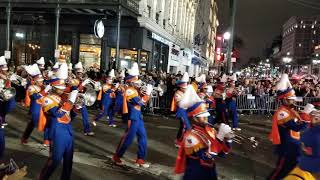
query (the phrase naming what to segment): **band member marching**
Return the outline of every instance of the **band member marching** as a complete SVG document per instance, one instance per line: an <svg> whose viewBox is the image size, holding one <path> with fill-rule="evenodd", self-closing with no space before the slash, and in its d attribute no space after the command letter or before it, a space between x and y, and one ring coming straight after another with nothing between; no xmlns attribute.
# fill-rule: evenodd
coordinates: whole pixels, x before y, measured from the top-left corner
<svg viewBox="0 0 320 180"><path fill-rule="evenodd" d="M72 168L73 152L74 146L73 148L74 141L73 137L73 132L71 123L70 112L73 107L73 104L76 100L78 92L76 89L69 93L69 98L65 100L61 98L62 93L63 94L66 87L65 80L68 76L68 69L66 64L63 63L57 73L57 77L52 83L52 92L43 98L43 109L47 116L49 120L47 123L51 123L50 133L50 137L51 142L50 147L50 155L48 160L41 172L39 179L42 180L49 179L52 174L61 162L63 158L63 167L61 177L61 179L67 180L70 179ZM64 64L66 67L64 69Z"/></svg>
<svg viewBox="0 0 320 180"><path fill-rule="evenodd" d="M139 92L141 82L138 77L139 73L138 64L134 63L131 69L128 74L125 78L125 80L128 86L126 89L124 94L123 107L124 114L128 114L128 126L125 134L122 138L112 159L116 165L124 165L121 159L129 146L131 145L133 141L136 135L138 139L138 151L137 155L136 166L147 168L151 165L145 162L146 153L147 149L147 137L143 119L142 120L141 106L145 106L148 100L153 89L152 85L147 85L145 92Z"/></svg>
<svg viewBox="0 0 320 180"><path fill-rule="evenodd" d="M12 97L9 99L3 99L3 97L0 101L0 161L2 158L4 153L5 147L5 129L4 129L7 124L6 121L6 115L15 108L15 99L16 98ZM1 93L10 88L11 88L11 83L7 73L8 73L8 69L6 60L4 56L1 56L0 59L0 89Z"/></svg>
<svg viewBox="0 0 320 180"><path fill-rule="evenodd" d="M273 180L283 179L287 174L295 168L297 164L297 160L300 155L300 131L306 128L306 122L302 121L300 115L294 109L294 102L296 98L295 93L289 80L287 74L283 74L280 80L276 86L278 99L281 100L282 104L278 109L273 116L272 121L272 130L269 137L275 147L276 153L278 156L278 160L276 169L271 174L268 179Z"/></svg>
<svg viewBox="0 0 320 180"><path fill-rule="evenodd" d="M205 179L212 180L217 179L217 175L215 161L216 156L228 153L230 151L232 140L233 134L231 128L227 125L222 123L220 124L218 134L208 123L208 118L210 114L207 109L205 104L196 93L193 87L190 85L187 89L183 96L181 102L180 100L179 106L187 109L188 116L192 123L192 128L185 133L183 139L176 161L175 173L184 173L183 180Z"/></svg>
<svg viewBox="0 0 320 180"><path fill-rule="evenodd" d="M77 78L72 78L72 74L70 77L69 69L70 69L69 64L68 69L68 74L69 80L67 90L66 88L65 92L70 92L73 90L77 90L82 93L83 92L85 91L84 86L90 82L90 80L88 79L83 80L83 67L81 62L77 62L79 63L75 64L75 71L76 75L74 76ZM94 134L91 129L90 126L89 120L89 116L87 108L85 104L81 104L83 105L78 106L80 105L75 106L71 112L70 117L71 115L72 121L76 116L79 111L81 114L83 127L84 129L84 135L87 136L93 136Z"/></svg>
<svg viewBox="0 0 320 180"><path fill-rule="evenodd" d="M127 119L125 114L123 114L123 98L125 91L126 86L123 81L124 81L125 73L125 72L123 69L119 75L118 79L119 80L113 83L116 83L116 90L115 95L116 93L115 102L114 113L116 114L120 114L122 117L122 121L123 123L127 123Z"/></svg>
<svg viewBox="0 0 320 180"><path fill-rule="evenodd" d="M28 143L28 139L30 136L34 128L37 127L39 131L43 131L44 129L42 125L38 124L40 119L40 122L46 122L44 114L42 110L42 99L51 88L51 87L52 86L48 85L44 88L43 84L43 80L44 80L38 67L37 64L33 64L35 65L30 65L25 67L25 69L32 79L32 83L28 87L26 91L25 103L26 107L30 107L29 111L31 115L31 119L28 124L25 130L21 139L21 143L23 144L27 144ZM45 131L43 145L48 146L49 144L49 136L48 131Z"/></svg>
<svg viewBox="0 0 320 180"><path fill-rule="evenodd" d="M226 91L226 103L228 111L228 117L231 119L232 123L233 130L238 130L238 131L242 130L238 127L239 118L238 116L237 109L236 100L238 93L235 86L235 83L237 80L236 74L233 74L230 78L229 82L229 86Z"/></svg>
<svg viewBox="0 0 320 180"><path fill-rule="evenodd" d="M227 106L225 102L225 90L223 82L225 82L224 79L224 77L222 77L221 82L216 85L213 95L214 96L215 106L216 115L215 119L215 123L223 123L228 124Z"/></svg>
<svg viewBox="0 0 320 180"><path fill-rule="evenodd" d="M307 104L302 112L308 117L303 119L311 121L311 127L306 130L301 136L301 142L302 154L298 160L298 164L289 174L284 180L313 180L320 179L320 111L316 109L312 104Z"/></svg>
<svg viewBox="0 0 320 180"><path fill-rule="evenodd" d="M114 114L115 96L115 92L116 88L113 84L113 79L115 78L114 69L112 69L109 73L106 79L106 83L102 85L102 88L99 93L97 100L101 100L102 108L102 112L96 116L96 117L93 122L92 122L95 127L96 125L97 120L98 121L105 116L108 116L108 125L111 127L116 127L115 123L114 122Z"/></svg>
<svg viewBox="0 0 320 180"><path fill-rule="evenodd" d="M171 105L171 110L172 112L176 112L176 118L179 120L180 124L179 129L177 133L175 144L176 147L179 147L182 140L183 135L186 130L190 129L190 123L187 117L187 115L186 110L182 108L178 105L184 93L189 81L189 76L187 72L185 72L181 80L178 80L176 83L179 89L175 92Z"/></svg>

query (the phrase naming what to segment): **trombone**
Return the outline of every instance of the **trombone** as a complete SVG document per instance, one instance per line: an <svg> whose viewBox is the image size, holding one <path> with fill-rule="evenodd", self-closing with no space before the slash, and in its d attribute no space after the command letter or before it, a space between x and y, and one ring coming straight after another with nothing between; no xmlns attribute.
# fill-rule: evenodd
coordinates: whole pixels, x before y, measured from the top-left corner
<svg viewBox="0 0 320 180"><path fill-rule="evenodd" d="M241 145L246 144L250 144L250 147L254 148L258 147L259 143L258 139L255 137L254 136L248 137L242 134L237 133L234 131L232 131L230 136L229 137L231 140L237 144ZM206 123L213 128L218 129L219 129L217 125L213 125L209 123Z"/></svg>
<svg viewBox="0 0 320 180"><path fill-rule="evenodd" d="M253 137L248 137L243 135L234 133L234 137L232 139L234 142L240 145L245 144L243 143L247 143L251 144L251 147L256 148L259 144L259 143L256 137L252 136Z"/></svg>

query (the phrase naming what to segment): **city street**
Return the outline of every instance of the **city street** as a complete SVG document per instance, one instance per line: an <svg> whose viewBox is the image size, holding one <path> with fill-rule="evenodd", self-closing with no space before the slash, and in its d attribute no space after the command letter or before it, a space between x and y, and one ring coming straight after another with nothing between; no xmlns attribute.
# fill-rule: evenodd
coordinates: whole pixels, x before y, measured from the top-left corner
<svg viewBox="0 0 320 180"><path fill-rule="evenodd" d="M140 168L136 168L133 163L135 159L135 153L137 149L136 143L133 144L125 155L126 167L120 167L114 166L111 161L111 157L125 129L125 125L118 121L118 127L114 128L108 127L106 121L100 121L96 127L92 127L96 135L92 137L83 136L82 129L81 119L77 119L73 124L75 133L75 145L74 162L72 175L72 179L151 179L179 179L172 172L174 166L177 150L174 146L174 141L178 125L178 121L171 117L155 115L148 115L144 117L148 136L148 152L147 161L151 163L151 167L147 169ZM241 179L245 180L252 179L262 179L271 172L272 167L275 160L272 154L271 143L266 139L269 127L265 118L251 117L242 115L241 134L248 136L255 136L260 138L260 143L258 148L254 150L246 145L242 145L234 144L231 154L217 160L217 165L220 179ZM24 165L28 166L28 171L27 178L31 179L35 179L39 173L47 158L48 150L38 143L42 141L42 136L39 132L34 131L28 145L21 145L19 139L25 127L28 120L27 110L24 107L18 106L8 117L8 125L6 129L6 159L13 158L21 168ZM57 179L61 171L61 166L55 173L52 179ZM96 112L90 111L91 119Z"/></svg>

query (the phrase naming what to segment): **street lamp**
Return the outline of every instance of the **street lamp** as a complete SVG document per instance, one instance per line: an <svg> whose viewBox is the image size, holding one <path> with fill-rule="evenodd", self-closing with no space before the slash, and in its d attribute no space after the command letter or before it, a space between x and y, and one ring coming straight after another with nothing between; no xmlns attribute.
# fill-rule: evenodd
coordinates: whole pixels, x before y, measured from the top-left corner
<svg viewBox="0 0 320 180"><path fill-rule="evenodd" d="M229 40L231 36L231 33L229 32L225 32L223 36L223 37L225 40Z"/></svg>

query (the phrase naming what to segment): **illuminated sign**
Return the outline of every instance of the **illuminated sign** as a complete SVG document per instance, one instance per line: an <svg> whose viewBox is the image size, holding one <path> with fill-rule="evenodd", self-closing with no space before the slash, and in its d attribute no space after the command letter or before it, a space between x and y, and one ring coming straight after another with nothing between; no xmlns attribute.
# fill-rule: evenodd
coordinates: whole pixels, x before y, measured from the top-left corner
<svg viewBox="0 0 320 180"><path fill-rule="evenodd" d="M152 34L151 38L156 40L164 44L169 45L170 41L169 41L166 39L152 32Z"/></svg>
<svg viewBox="0 0 320 180"><path fill-rule="evenodd" d="M101 38L103 37L105 32L105 28L102 20L98 20L95 22L94 29L94 33L97 38Z"/></svg>

